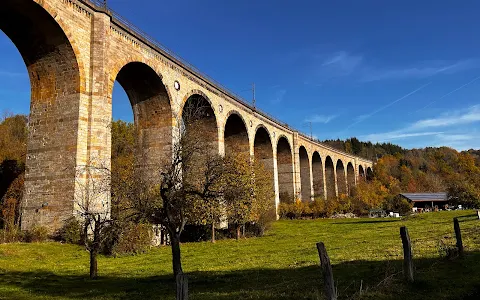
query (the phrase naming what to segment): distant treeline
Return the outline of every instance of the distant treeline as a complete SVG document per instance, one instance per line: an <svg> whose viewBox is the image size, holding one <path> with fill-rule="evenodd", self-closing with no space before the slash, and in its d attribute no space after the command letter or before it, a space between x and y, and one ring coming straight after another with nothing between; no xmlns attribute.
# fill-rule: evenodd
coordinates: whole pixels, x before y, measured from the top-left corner
<svg viewBox="0 0 480 300"><path fill-rule="evenodd" d="M344 140L336 139L338 140L329 140L319 141L325 144L336 149L357 155L374 161L381 157L388 154L390 155L394 155L398 153L403 154L407 151L400 146L390 143L378 143L374 144L371 142L363 142L354 137L348 139Z"/></svg>

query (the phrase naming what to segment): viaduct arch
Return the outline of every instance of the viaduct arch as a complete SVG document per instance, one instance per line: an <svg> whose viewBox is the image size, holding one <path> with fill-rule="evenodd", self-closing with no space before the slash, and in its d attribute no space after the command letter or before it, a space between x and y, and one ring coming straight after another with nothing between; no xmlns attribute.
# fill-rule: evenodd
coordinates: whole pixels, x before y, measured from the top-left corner
<svg viewBox="0 0 480 300"><path fill-rule="evenodd" d="M111 150L112 88L117 80L127 93L133 111L137 137L135 166L148 174L171 155L177 130L184 130L195 135L198 124L207 135L212 151L224 155L243 151L261 162L272 172L272 183L275 189L275 202L311 201L337 197L341 193L348 193L349 188L362 178L371 179L373 162L336 150L312 140L252 106L171 52L153 39L119 20L95 0L3 0L0 9L0 28L12 41L22 55L29 74L31 87L31 105L26 166L24 208L22 212L22 228L27 229L36 224L47 225L53 230L61 226L64 220L74 214L79 184L87 181L86 175L78 173L80 167L101 162L106 166L110 166ZM202 113L195 126L190 126L191 110L201 107ZM110 198L107 190L104 195L103 206L108 213Z"/></svg>

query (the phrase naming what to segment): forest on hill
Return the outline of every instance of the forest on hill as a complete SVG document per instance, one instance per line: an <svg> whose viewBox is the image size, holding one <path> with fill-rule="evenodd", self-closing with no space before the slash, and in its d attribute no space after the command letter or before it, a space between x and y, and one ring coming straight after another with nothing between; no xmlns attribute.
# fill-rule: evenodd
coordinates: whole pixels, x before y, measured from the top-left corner
<svg viewBox="0 0 480 300"><path fill-rule="evenodd" d="M348 203L339 210L363 213L369 209L398 205L398 200L394 197L401 192L448 192L450 196L470 207L478 207L480 202L480 150L472 150L459 152L448 147L416 149L406 149L390 143L376 144L369 142L362 142L355 138L351 138L344 141L338 140L328 140L323 142L332 147L351 153L374 160L374 178L368 182L361 182L357 187L353 189L351 195L343 195L336 200ZM22 197L28 134L27 124L28 118L24 115L10 115L3 116L0 120L0 205L2 213L1 226L8 222L18 225L20 215L19 211ZM112 172L124 173L125 177L132 172L135 137L133 124L122 121L114 121L112 125Z"/></svg>

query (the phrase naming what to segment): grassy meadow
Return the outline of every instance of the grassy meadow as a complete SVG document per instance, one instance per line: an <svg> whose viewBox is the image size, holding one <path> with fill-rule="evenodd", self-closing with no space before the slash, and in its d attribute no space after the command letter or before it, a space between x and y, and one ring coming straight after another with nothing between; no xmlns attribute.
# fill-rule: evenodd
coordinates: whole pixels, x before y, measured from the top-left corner
<svg viewBox="0 0 480 300"><path fill-rule="evenodd" d="M349 219L283 220L276 222L264 237L239 240L221 240L214 244L207 242L182 244L182 255L184 271L189 275L190 299L322 299L322 280L315 243L323 240L331 259L340 299L480 299L480 221L472 217L461 217L460 222L466 253L464 258L445 258L446 249L455 245L452 217L472 215L474 211L454 211L423 214L402 219ZM88 253L80 246L55 243L17 243L0 245L0 299L174 299L174 282L172 278L170 247L156 248L145 254L119 257L99 257L99 280L88 280ZM402 247L399 230L402 225L407 225L412 241L415 260L415 284L405 284L402 278Z"/></svg>

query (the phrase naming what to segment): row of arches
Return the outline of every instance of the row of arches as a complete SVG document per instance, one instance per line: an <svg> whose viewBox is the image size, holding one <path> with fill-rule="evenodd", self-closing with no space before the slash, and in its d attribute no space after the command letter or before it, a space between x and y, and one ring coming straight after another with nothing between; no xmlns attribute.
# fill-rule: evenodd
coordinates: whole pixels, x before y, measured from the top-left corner
<svg viewBox="0 0 480 300"><path fill-rule="evenodd" d="M334 162L328 155L324 160L317 151L310 158L304 146L294 150L293 142L283 135L273 136L268 128L260 124L251 133L241 113L233 111L225 113L225 120L207 95L200 91L188 90L173 101L172 95L179 95L180 91L158 69L157 65L144 62L134 55L124 58L132 60L115 64L115 55L85 58L75 40L75 36L52 8L43 2L42 6L31 0L5 0L0 11L0 29L8 36L19 51L25 63L29 75L31 90L28 148L25 200L32 215L36 214L42 203L48 203L62 214L72 211L65 203L65 193L74 198L75 184L75 166L81 162L86 164L96 150L101 158L110 159L102 150L111 149L111 135L106 127L96 126L95 122L109 122L112 118L112 99L114 83L118 83L125 91L132 109L136 133L135 156L136 166L147 170L157 168L162 161L171 157L177 130L186 123L190 114L195 114L200 107L202 112L195 117L200 119L191 130L198 130L206 133L213 151L225 154L244 153L261 162L272 175L272 181L280 201L293 201L296 191L297 158L299 162L300 187L303 200L317 197L326 198L339 193L346 193L355 181L354 166L348 163L345 169L342 161ZM96 43L90 47L113 47L98 53L108 53L119 50L111 43ZM97 70L97 60L105 60L105 69ZM366 178L369 174L360 167L360 177ZM33 222L27 213L24 218L28 222ZM90 76L99 82L87 80ZM107 82L100 82L105 77Z"/></svg>
<svg viewBox="0 0 480 300"><path fill-rule="evenodd" d="M344 162L338 158L335 164L330 156L326 156L323 161L318 151L314 151L311 158L311 165L308 153L305 147L301 146L299 150L300 174L301 197L303 201L309 201L315 199L327 199L335 197L342 194L350 194L354 185L355 187L357 180L370 180L372 177L372 171L369 166L366 175L362 164L358 168L358 178L354 166L351 161L346 164L346 169Z"/></svg>

